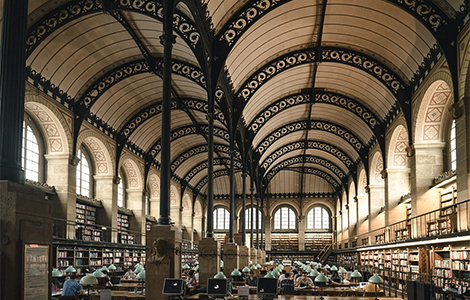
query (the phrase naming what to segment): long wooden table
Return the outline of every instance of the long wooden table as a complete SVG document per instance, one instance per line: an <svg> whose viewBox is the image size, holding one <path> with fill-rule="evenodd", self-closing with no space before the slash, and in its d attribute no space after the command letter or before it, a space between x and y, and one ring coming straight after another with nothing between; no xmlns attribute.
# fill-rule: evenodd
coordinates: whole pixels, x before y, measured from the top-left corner
<svg viewBox="0 0 470 300"><path fill-rule="evenodd" d="M281 300L318 300L320 296L318 295L278 295L276 299ZM347 300L373 300L376 298L374 297L352 296L348 296ZM345 300L344 296L324 296L324 300ZM188 297L187 299L199 299L200 294L203 298L207 299L207 294L202 293L198 294ZM401 298L379 296L378 299L381 300L404 300ZM259 299L257 295L250 294L248 300L254 300ZM234 295L231 299L238 299L238 295Z"/></svg>
<svg viewBox="0 0 470 300"><path fill-rule="evenodd" d="M141 299L139 300L145 299L145 295L140 294L140 292L136 293L127 291L111 290L111 298L114 300L130 300ZM93 300L100 300L100 293L99 291L94 293L90 293L90 299Z"/></svg>

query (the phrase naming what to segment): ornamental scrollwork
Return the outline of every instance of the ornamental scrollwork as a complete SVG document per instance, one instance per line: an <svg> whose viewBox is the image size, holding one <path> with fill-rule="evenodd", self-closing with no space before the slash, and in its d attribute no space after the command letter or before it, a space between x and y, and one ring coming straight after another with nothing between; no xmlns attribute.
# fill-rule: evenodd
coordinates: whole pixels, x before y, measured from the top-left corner
<svg viewBox="0 0 470 300"><path fill-rule="evenodd" d="M186 151L181 154L175 159L172 162L170 167L173 173L184 161L185 161L191 157L192 157L201 153L204 153L208 151L208 146L209 145L206 144L202 145L196 146ZM230 149L229 146L219 144L215 144L214 146L214 150L218 152L227 153L231 150ZM237 154L239 154L238 151Z"/></svg>
<svg viewBox="0 0 470 300"><path fill-rule="evenodd" d="M150 107L141 112L125 125L122 130L123 135L127 138L143 123L149 119L157 115L162 113L162 103L161 101ZM171 109L176 109L177 105L175 101L171 101Z"/></svg>
<svg viewBox="0 0 470 300"><path fill-rule="evenodd" d="M289 2L289 0L258 0L245 10L229 23L228 27L223 30L219 39L219 41L225 41L231 46L238 38L247 29L250 24L252 24L262 16L276 7L282 4Z"/></svg>
<svg viewBox="0 0 470 300"><path fill-rule="evenodd" d="M305 173L313 175L318 176L324 179L328 182L336 189L340 187L339 183L330 176L324 172L321 171L317 169L311 168L305 168L304 171Z"/></svg>
<svg viewBox="0 0 470 300"><path fill-rule="evenodd" d="M201 70L193 66L186 63L180 62L173 62L172 67L172 71L176 74L178 74L188 78L199 84L199 85L205 89L207 89L205 78Z"/></svg>
<svg viewBox="0 0 470 300"><path fill-rule="evenodd" d="M344 152L334 146L324 142L318 141L314 141L310 140L306 143L308 144L308 149L316 149L320 150L325 151L333 155L343 162L349 169L354 163ZM294 142L287 145L282 146L268 156L264 161L261 166L262 168L266 170L278 159L287 153L300 149L304 148L304 142Z"/></svg>
<svg viewBox="0 0 470 300"><path fill-rule="evenodd" d="M213 177L214 179L222 176L226 176L229 174L229 170L227 169L220 169L222 170L214 171L213 173ZM196 185L195 190L201 191L202 187L204 187L208 182L208 177L205 177Z"/></svg>
<svg viewBox="0 0 470 300"><path fill-rule="evenodd" d="M314 62L315 60L315 51L311 49L304 50L295 52L283 56L276 60L269 63L261 68L261 70L252 76L243 86L240 92L237 93L239 98L243 98L245 102L249 100L256 90L260 88L260 86L274 76L281 72L291 68L302 64Z"/></svg>
<svg viewBox="0 0 470 300"><path fill-rule="evenodd" d="M423 0L396 0L397 3L403 6L412 11L422 18L422 19L428 26L430 28L435 32L437 32L440 26L448 24L445 18L441 15L440 15L438 11L427 2Z"/></svg>
<svg viewBox="0 0 470 300"><path fill-rule="evenodd" d="M256 152L260 153L262 155L269 147L272 144L279 139L286 135L296 131L306 130L308 125L306 121L301 121L303 122L297 122L289 124L286 125L281 128L280 128L273 132L264 139L256 148Z"/></svg>
<svg viewBox="0 0 470 300"><path fill-rule="evenodd" d="M186 182L190 182L195 175L202 171L207 169L209 163L210 162L206 161L201 163L188 172L184 178L185 183ZM229 158L225 158L221 159L216 157L213 161L214 166L215 165L230 165L230 160ZM234 162L234 166L241 167L241 163L239 162Z"/></svg>

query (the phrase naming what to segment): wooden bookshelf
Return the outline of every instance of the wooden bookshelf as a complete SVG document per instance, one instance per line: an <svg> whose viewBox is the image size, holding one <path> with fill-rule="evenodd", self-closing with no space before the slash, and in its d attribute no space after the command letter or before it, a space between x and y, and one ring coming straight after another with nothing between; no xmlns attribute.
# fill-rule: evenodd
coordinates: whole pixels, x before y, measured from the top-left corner
<svg viewBox="0 0 470 300"><path fill-rule="evenodd" d="M299 248L298 235L297 233L275 233L271 234L271 250L274 251L298 251Z"/></svg>
<svg viewBox="0 0 470 300"><path fill-rule="evenodd" d="M117 218L118 224L118 242L124 244L134 244L134 235L130 234L129 231L129 218L130 216L126 214L118 212Z"/></svg>
<svg viewBox="0 0 470 300"><path fill-rule="evenodd" d="M97 228L97 224L96 215L97 207L82 203L78 202L76 204L76 227L75 225L76 233L76 238L79 240L101 242L103 237L103 233L102 230Z"/></svg>
<svg viewBox="0 0 470 300"><path fill-rule="evenodd" d="M441 210L439 216L436 218L427 222L427 232L428 236L433 236L447 234L451 233L456 231L457 223L457 218L455 206L451 206L456 203L457 195L457 189L455 185L451 185L443 189L440 193L440 208Z"/></svg>

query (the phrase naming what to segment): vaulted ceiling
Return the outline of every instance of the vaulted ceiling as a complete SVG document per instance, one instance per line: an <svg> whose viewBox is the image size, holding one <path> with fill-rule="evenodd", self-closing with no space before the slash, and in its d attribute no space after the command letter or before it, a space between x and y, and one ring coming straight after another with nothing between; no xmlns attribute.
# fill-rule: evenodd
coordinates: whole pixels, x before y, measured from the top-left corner
<svg viewBox="0 0 470 300"><path fill-rule="evenodd" d="M455 42L465 9L464 0L417 0L411 1L389 0L243 0L186 0L177 2L173 23L176 39L172 54L171 170L173 178L194 192L203 195L207 194L208 134L214 134L214 193L218 195L229 194L230 142L231 132L235 132L235 183L240 194L242 169L259 185L267 188L276 176L286 179L286 183L272 190L289 194L314 193L305 182L319 181L328 187L323 190L336 193L347 187L349 181L357 182L357 169L362 164L367 171L369 150L377 145L385 151L384 132L397 115L402 115L411 127L411 94L437 59L444 55L452 75L456 72ZM76 115L74 127L75 143L83 122L89 122L157 167L160 163L163 49L161 42L163 9L161 1L127 0L36 0L29 2L29 25L26 52L30 82L52 94ZM209 132L207 116L209 93L215 93L215 119L213 132ZM215 88L208 91L208 81L216 83Z"/></svg>

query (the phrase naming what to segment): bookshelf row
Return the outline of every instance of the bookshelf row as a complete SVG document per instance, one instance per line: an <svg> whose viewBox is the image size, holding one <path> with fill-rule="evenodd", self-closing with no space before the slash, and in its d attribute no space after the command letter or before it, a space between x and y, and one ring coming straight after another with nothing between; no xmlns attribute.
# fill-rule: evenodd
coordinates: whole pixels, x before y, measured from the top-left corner
<svg viewBox="0 0 470 300"><path fill-rule="evenodd" d="M77 271L77 275L82 275L95 269L114 264L117 272L121 271L138 263L145 263L145 251L144 247L134 248L105 247L93 246L86 246L68 245L56 244L54 247L54 262L56 267L62 270L72 265Z"/></svg>

